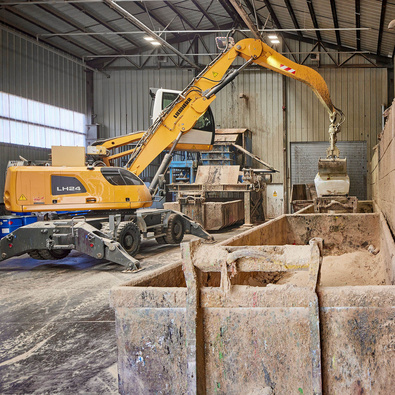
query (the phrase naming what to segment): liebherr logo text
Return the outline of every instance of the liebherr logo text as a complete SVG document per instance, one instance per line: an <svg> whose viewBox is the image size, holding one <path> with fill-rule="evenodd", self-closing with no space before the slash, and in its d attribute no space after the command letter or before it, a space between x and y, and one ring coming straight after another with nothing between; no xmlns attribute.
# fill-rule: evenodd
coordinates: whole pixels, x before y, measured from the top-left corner
<svg viewBox="0 0 395 395"><path fill-rule="evenodd" d="M71 191L80 192L81 191L81 187L77 186L70 186L66 187L58 187L55 189L59 192L67 191Z"/></svg>
<svg viewBox="0 0 395 395"><path fill-rule="evenodd" d="M191 98L188 98L185 102L178 110L174 115L174 118L178 118L178 117L190 102L191 100Z"/></svg>

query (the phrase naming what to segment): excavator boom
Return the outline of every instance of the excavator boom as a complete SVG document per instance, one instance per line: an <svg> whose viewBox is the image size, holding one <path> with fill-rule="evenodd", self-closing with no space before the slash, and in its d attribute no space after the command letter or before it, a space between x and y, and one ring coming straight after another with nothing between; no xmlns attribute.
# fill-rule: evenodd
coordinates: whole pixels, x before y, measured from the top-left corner
<svg viewBox="0 0 395 395"><path fill-rule="evenodd" d="M310 86L326 109L332 122L334 122L337 112L331 100L328 88L324 80L319 73L309 67L297 64L277 52L260 40L247 38L240 41L226 51L221 54L194 79L175 101L165 108L159 117L141 139L132 153L127 167L132 172L138 175L165 149L178 141L181 136L191 130L198 119L215 99L215 94L238 75L241 69L250 64L254 63L292 78L305 83ZM240 56L248 62L239 69L226 74L233 63Z"/></svg>

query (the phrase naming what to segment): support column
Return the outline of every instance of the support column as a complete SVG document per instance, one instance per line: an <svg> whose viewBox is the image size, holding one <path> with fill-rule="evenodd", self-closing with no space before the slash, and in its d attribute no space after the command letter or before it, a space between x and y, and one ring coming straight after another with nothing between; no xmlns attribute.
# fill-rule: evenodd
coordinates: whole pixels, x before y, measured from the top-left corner
<svg viewBox="0 0 395 395"><path fill-rule="evenodd" d="M245 217L244 221L244 225L252 226L251 225L251 191L245 191L244 194L244 217Z"/></svg>
<svg viewBox="0 0 395 395"><path fill-rule="evenodd" d="M282 99L283 121L283 197L284 195L283 210L284 214L287 214L289 211L288 207L289 205L289 184L288 179L289 181L288 166L288 139L287 116L287 77L283 75L282 78Z"/></svg>

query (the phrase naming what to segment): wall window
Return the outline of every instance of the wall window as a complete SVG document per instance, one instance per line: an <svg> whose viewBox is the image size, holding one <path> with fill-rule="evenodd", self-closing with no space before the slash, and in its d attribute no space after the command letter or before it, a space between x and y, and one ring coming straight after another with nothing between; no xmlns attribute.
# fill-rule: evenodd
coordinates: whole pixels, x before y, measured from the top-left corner
<svg viewBox="0 0 395 395"><path fill-rule="evenodd" d="M86 123L84 114L31 100L16 96L8 93L0 92L0 142L49 148L53 145L74 146L85 146Z"/></svg>

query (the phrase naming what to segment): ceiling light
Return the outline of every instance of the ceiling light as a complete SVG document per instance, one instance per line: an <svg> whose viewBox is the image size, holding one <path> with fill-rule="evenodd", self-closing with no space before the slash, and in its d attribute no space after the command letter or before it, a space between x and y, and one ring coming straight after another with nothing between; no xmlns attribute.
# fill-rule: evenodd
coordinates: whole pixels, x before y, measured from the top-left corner
<svg viewBox="0 0 395 395"><path fill-rule="evenodd" d="M162 44L160 42L156 41L151 41L150 43L155 46L159 46Z"/></svg>
<svg viewBox="0 0 395 395"><path fill-rule="evenodd" d="M277 35L269 35L268 38L271 39L278 39Z"/></svg>
<svg viewBox="0 0 395 395"><path fill-rule="evenodd" d="M150 41L154 41L154 38L150 37L151 36L148 36L144 37L145 40Z"/></svg>
<svg viewBox="0 0 395 395"><path fill-rule="evenodd" d="M279 44L281 42L278 40L271 40L271 43L275 44Z"/></svg>

